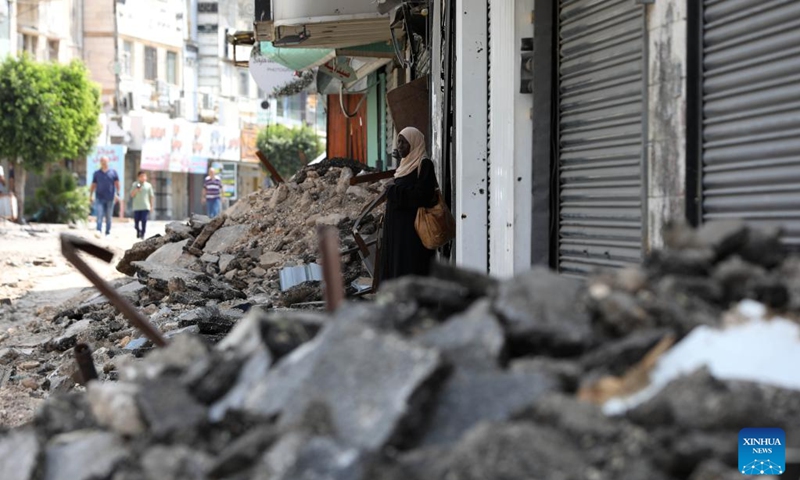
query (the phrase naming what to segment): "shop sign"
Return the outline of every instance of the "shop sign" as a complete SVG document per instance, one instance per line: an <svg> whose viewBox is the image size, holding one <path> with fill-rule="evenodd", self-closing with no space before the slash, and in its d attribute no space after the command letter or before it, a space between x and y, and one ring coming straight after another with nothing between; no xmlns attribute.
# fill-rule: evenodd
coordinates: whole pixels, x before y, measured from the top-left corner
<svg viewBox="0 0 800 480"><path fill-rule="evenodd" d="M253 126L247 126L241 130L241 161L249 163L261 163L256 154L257 150L257 139L259 131L257 127Z"/></svg>
<svg viewBox="0 0 800 480"><path fill-rule="evenodd" d="M214 162L212 165L214 169L218 172L223 188L223 197L232 200L236 200L237 198L238 181L237 174L238 164L230 162Z"/></svg>
<svg viewBox="0 0 800 480"><path fill-rule="evenodd" d="M125 177L125 156L127 147L120 145L110 145L106 146L96 146L87 157L87 186L90 186L92 181L94 172L100 169L100 159L107 156L109 160L109 169L115 170L119 178L121 192L119 192L120 196L124 198L126 188Z"/></svg>
<svg viewBox="0 0 800 480"><path fill-rule="evenodd" d="M171 142L172 134L171 121L167 118L154 117L145 119L144 128L144 135L142 147L141 169L153 171L169 171L171 151Z"/></svg>
<svg viewBox="0 0 800 480"><path fill-rule="evenodd" d="M201 174L206 175L208 170L208 158L204 157L196 156L192 156L190 160L189 167L189 173L194 174Z"/></svg>
<svg viewBox="0 0 800 480"><path fill-rule="evenodd" d="M165 171L179 173L196 172L201 161L193 158L221 160L239 162L241 153L241 141L239 129L190 122L183 120L171 120L156 117L145 119L141 166L142 170Z"/></svg>

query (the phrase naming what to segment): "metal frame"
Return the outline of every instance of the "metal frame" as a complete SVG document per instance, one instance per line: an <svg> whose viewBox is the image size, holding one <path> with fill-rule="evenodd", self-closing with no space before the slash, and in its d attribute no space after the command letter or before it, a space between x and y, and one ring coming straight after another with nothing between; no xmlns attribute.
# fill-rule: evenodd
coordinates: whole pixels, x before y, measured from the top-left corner
<svg viewBox="0 0 800 480"><path fill-rule="evenodd" d="M704 1L699 0L688 3L687 22L687 85L686 136L686 158L685 187L686 219L689 224L697 228L702 222L702 170L703 144L702 140L703 130L703 28Z"/></svg>

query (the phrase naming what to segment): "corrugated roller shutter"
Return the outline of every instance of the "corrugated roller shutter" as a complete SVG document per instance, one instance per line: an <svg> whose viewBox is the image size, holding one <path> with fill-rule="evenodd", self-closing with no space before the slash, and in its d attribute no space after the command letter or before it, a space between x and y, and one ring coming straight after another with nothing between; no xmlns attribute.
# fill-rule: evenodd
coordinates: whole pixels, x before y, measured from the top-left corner
<svg viewBox="0 0 800 480"><path fill-rule="evenodd" d="M784 242L795 248L800 247L800 0L704 0L704 25L703 214L704 221L720 219L741 218L756 226L781 225L785 232Z"/></svg>
<svg viewBox="0 0 800 480"><path fill-rule="evenodd" d="M598 267L620 267L641 262L643 236L642 203L644 185L642 171L644 147L643 112L644 30L644 8L631 0L561 0L559 12L559 141L558 156L559 178L558 257L559 271L570 274L583 275Z"/></svg>

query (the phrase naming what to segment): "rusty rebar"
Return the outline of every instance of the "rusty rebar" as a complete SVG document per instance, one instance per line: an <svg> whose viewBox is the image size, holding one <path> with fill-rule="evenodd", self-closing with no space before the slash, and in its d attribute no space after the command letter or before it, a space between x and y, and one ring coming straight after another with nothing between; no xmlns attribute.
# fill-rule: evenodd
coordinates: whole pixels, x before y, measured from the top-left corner
<svg viewBox="0 0 800 480"><path fill-rule="evenodd" d="M341 305L344 300L344 290L341 266L341 258L339 250L339 240L338 231L332 227L321 226L318 228L319 246L321 256L324 287L323 291L326 308L329 312L333 312Z"/></svg>
<svg viewBox="0 0 800 480"><path fill-rule="evenodd" d="M279 174L277 170L274 166L261 151L256 151L256 155L271 175L274 181L280 184L285 182L281 175Z"/></svg>
<svg viewBox="0 0 800 480"><path fill-rule="evenodd" d="M81 378L81 385L87 385L90 381L98 379L97 372L93 361L91 348L86 343L79 343L74 348L74 354L76 362L78 366Z"/></svg>
<svg viewBox="0 0 800 480"><path fill-rule="evenodd" d="M109 264L115 255L109 250L72 235L61 233L61 246L64 257L92 282L99 291L127 318L131 324L142 332L154 345L162 347L167 345L167 340L150 322L147 318L105 281L78 255L78 251L83 251L104 261Z"/></svg>

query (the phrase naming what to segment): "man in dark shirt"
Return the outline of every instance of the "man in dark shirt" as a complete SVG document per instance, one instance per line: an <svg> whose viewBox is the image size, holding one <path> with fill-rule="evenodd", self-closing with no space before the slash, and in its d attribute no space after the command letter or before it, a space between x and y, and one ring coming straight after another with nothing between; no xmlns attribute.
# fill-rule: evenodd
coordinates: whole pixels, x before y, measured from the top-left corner
<svg viewBox="0 0 800 480"><path fill-rule="evenodd" d="M102 223L104 217L106 221L106 236L110 235L113 211L115 202L120 191L119 178L115 170L109 169L108 163L109 159L106 157L101 157L100 162L101 168L94 172L92 183L90 189L90 197L94 196L95 213L97 218L97 231L102 233Z"/></svg>

